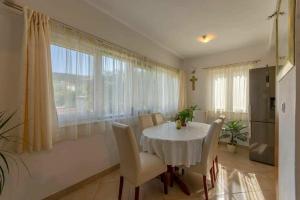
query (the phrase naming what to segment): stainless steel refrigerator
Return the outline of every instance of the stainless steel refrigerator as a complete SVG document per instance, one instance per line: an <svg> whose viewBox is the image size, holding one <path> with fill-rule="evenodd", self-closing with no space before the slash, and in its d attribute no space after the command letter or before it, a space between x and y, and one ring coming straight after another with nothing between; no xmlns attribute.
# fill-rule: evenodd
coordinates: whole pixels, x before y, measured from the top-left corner
<svg viewBox="0 0 300 200"><path fill-rule="evenodd" d="M251 69L249 75L249 81L250 119L251 128L250 149L250 155L249 153L250 160L256 161L272 165L274 165L274 154L275 132L275 67L267 67L263 68Z"/></svg>

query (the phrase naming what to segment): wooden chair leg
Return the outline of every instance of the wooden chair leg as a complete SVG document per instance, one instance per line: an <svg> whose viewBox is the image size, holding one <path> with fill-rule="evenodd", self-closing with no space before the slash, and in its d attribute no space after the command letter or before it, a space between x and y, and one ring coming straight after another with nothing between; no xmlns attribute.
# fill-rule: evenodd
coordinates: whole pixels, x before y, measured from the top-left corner
<svg viewBox="0 0 300 200"><path fill-rule="evenodd" d="M212 166L213 178L216 183L216 179L215 166L215 162L213 160L213 168Z"/></svg>
<svg viewBox="0 0 300 200"><path fill-rule="evenodd" d="M213 170L212 172L213 169L211 167L210 172L210 176L212 188L214 188L214 183L213 174Z"/></svg>
<svg viewBox="0 0 300 200"><path fill-rule="evenodd" d="M121 200L122 196L123 185L124 181L124 177L122 176L120 176L119 189L119 191L118 200Z"/></svg>
<svg viewBox="0 0 300 200"><path fill-rule="evenodd" d="M173 187L174 181L174 167L173 167L170 165L168 165L168 170L170 177L170 186Z"/></svg>
<svg viewBox="0 0 300 200"><path fill-rule="evenodd" d="M216 171L218 175L219 170L218 163L218 156L216 156L215 161L216 167Z"/></svg>
<svg viewBox="0 0 300 200"><path fill-rule="evenodd" d="M135 200L139 200L139 187L136 187L135 190Z"/></svg>
<svg viewBox="0 0 300 200"><path fill-rule="evenodd" d="M167 173L166 171L163 175L164 187L164 193L167 194L168 194L168 182Z"/></svg>
<svg viewBox="0 0 300 200"><path fill-rule="evenodd" d="M164 175L162 174L161 173L160 178L161 182L164 182Z"/></svg>
<svg viewBox="0 0 300 200"><path fill-rule="evenodd" d="M204 190L205 196L205 200L208 200L208 192L206 180L206 176L203 176L203 180Z"/></svg>

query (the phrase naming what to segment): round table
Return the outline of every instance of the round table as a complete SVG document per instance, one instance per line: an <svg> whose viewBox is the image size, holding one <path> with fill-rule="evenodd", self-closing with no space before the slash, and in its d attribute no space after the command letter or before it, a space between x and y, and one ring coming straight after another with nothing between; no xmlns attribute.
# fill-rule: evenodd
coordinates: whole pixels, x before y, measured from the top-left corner
<svg viewBox="0 0 300 200"><path fill-rule="evenodd" d="M163 124L145 129L141 137L140 143L144 151L146 152L155 154L165 162L165 164L172 166L184 166L188 167L192 165L195 165L201 161L202 144L210 126L209 124L200 123L196 122L192 122L188 123L186 127L182 127L181 129L176 129L176 125L175 122L169 122Z"/></svg>

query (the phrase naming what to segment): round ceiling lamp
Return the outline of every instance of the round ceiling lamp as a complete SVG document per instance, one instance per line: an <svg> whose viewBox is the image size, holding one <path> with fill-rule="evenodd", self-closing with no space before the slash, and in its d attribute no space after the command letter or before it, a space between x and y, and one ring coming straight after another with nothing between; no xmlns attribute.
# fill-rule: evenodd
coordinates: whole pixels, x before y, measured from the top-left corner
<svg viewBox="0 0 300 200"><path fill-rule="evenodd" d="M200 35L197 39L197 41L198 41L202 43L207 43L211 41L216 38L216 36L212 34L206 34L201 36Z"/></svg>

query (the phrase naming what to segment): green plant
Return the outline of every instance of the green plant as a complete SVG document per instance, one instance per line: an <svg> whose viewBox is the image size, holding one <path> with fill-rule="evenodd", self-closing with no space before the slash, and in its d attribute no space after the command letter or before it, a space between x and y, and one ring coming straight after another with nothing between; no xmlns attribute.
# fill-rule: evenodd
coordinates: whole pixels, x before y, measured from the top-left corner
<svg viewBox="0 0 300 200"><path fill-rule="evenodd" d="M199 110L201 109L197 108L197 105L193 105L195 106L191 106L183 110L178 113L176 119L178 119L184 124L189 121L192 121L194 117L194 112L195 110Z"/></svg>
<svg viewBox="0 0 300 200"><path fill-rule="evenodd" d="M244 142L247 141L248 137L248 132L243 132L244 129L248 127L246 126L244 126L240 120L232 120L234 121L229 121L229 122L225 124L225 128L224 131L220 137L221 138L230 138L230 140L229 144L234 145L236 145L238 141L239 140Z"/></svg>
<svg viewBox="0 0 300 200"><path fill-rule="evenodd" d="M19 161L23 164L29 173L29 171L27 167L21 158L16 159L14 155L15 154L4 149L0 149L0 195L2 194L6 180L7 176L10 172L10 164L9 160L12 160L17 166ZM15 114L17 112L10 113L10 114L4 111L0 111L0 141L2 145L6 143L16 142L11 139L15 137L9 134L11 131L18 127L22 125L22 123L9 127L7 127L9 123Z"/></svg>

